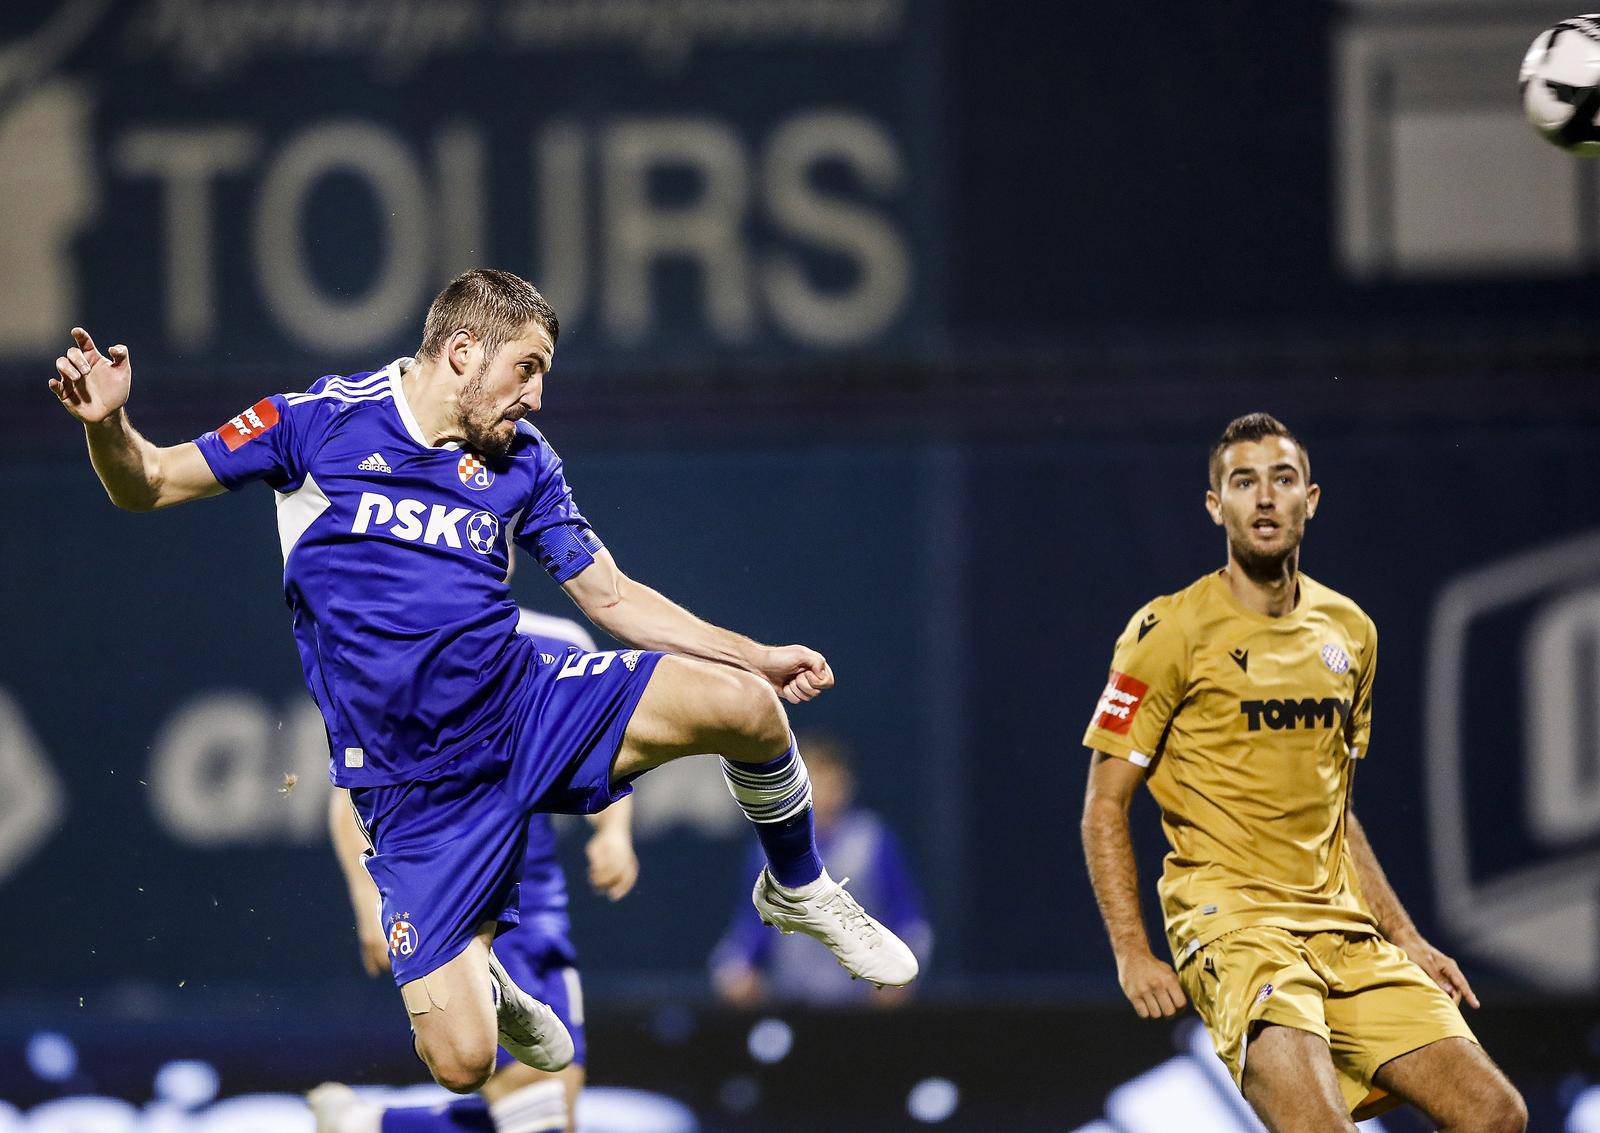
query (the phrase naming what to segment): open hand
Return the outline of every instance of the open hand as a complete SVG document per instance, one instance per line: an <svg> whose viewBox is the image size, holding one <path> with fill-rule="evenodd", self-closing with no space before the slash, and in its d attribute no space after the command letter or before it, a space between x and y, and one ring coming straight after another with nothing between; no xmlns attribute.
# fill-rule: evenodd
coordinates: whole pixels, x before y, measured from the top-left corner
<svg viewBox="0 0 1600 1133"><path fill-rule="evenodd" d="M800 645L772 647L760 670L784 699L793 705L813 699L836 682L825 658L816 651Z"/></svg>
<svg viewBox="0 0 1600 1133"><path fill-rule="evenodd" d="M586 845L590 884L595 891L613 901L619 901L632 890L638 877L639 863L630 837L618 831L602 830L592 835Z"/></svg>
<svg viewBox="0 0 1600 1133"><path fill-rule="evenodd" d="M50 379L49 385L67 411L84 424L95 424L106 420L128 401L131 383L131 364L127 347L121 344L110 347L106 354L101 353L86 330L76 326L71 333L75 343L55 361L57 377Z"/></svg>
<svg viewBox="0 0 1600 1133"><path fill-rule="evenodd" d="M1453 959L1435 948L1419 935L1402 941L1396 941L1409 958L1420 967L1458 1004L1463 1000L1476 1010L1480 1005L1468 982Z"/></svg>

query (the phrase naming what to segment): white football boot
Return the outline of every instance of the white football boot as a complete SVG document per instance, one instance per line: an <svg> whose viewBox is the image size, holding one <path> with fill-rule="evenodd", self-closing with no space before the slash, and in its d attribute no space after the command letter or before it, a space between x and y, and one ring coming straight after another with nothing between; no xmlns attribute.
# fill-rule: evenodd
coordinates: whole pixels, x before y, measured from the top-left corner
<svg viewBox="0 0 1600 1133"><path fill-rule="evenodd" d="M815 892L803 897L786 895L765 867L755 883L752 899L762 921L786 934L799 932L819 940L832 951L840 965L853 977L865 980L879 988L905 986L916 978L920 966L912 952L896 935L868 914L845 888L849 878L834 883L825 871Z"/></svg>
<svg viewBox="0 0 1600 1133"><path fill-rule="evenodd" d="M551 1007L529 995L514 983L491 949L489 963L497 1015L499 1044L520 1062L541 1071L556 1072L571 1064L575 1054L574 1042L564 1023Z"/></svg>
<svg viewBox="0 0 1600 1133"><path fill-rule="evenodd" d="M351 1088L339 1083L327 1082L308 1092L307 1101L315 1118L315 1133L378 1133L381 1125L382 1109L359 1098Z"/></svg>

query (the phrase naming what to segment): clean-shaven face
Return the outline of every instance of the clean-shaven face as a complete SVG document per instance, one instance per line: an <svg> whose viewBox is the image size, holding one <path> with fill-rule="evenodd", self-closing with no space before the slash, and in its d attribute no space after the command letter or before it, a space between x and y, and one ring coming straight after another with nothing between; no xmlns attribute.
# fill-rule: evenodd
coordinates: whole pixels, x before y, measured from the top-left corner
<svg viewBox="0 0 1600 1133"><path fill-rule="evenodd" d="M553 356L554 344L548 332L536 323L530 323L523 337L506 343L491 357L485 359L474 376L465 383L458 397L459 420L469 448L485 456L500 457L507 452L516 435L515 421L540 409L544 376L548 370Z"/></svg>
<svg viewBox="0 0 1600 1133"><path fill-rule="evenodd" d="M1286 560L1300 549L1307 520L1314 515L1319 497L1319 487L1308 483L1299 447L1287 438L1273 436L1231 445L1222 452L1220 485L1207 493L1207 506L1215 522L1224 527L1233 558L1251 575L1270 575L1280 570Z"/></svg>

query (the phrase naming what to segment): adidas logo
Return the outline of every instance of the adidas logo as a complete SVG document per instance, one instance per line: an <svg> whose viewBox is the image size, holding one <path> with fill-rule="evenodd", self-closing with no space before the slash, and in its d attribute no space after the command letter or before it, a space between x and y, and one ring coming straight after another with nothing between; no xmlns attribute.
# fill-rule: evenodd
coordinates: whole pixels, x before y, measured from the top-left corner
<svg viewBox="0 0 1600 1133"><path fill-rule="evenodd" d="M388 473L393 471L380 453L375 452L358 464L358 470Z"/></svg>

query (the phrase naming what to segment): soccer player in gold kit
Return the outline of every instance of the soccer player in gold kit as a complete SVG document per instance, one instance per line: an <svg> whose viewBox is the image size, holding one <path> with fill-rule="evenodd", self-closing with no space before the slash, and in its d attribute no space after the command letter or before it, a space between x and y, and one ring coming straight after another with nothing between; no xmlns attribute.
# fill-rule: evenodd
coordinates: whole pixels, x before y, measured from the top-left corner
<svg viewBox="0 0 1600 1133"><path fill-rule="evenodd" d="M1299 572L1299 544L1320 500L1305 450L1282 423L1260 412L1234 420L1211 450L1206 510L1227 536L1227 566L1139 610L1117 642L1109 680L1083 741L1092 753L1082 830L1089 872L1116 956L1120 984L1141 1018L1171 1017L1192 1001L1246 1099L1273 1133L1354 1132L1354 1122L1405 1101L1424 1111L1443 1133L1523 1133L1528 1116L1519 1093L1477 1044L1457 1005L1478 1003L1456 963L1423 940L1387 881L1350 805L1354 769L1367 752L1376 654L1375 625L1355 603ZM1142 924L1127 809L1141 780L1157 799L1170 849L1159 888L1173 966L1154 956Z"/></svg>

